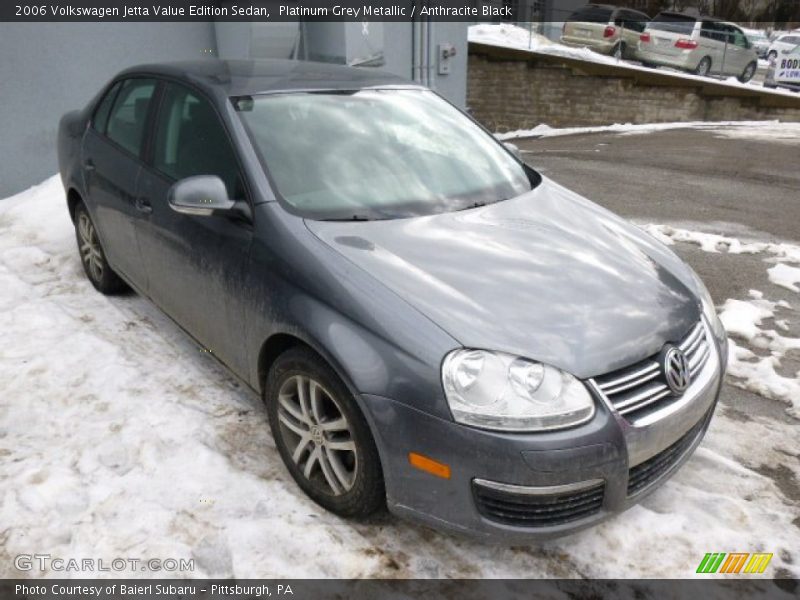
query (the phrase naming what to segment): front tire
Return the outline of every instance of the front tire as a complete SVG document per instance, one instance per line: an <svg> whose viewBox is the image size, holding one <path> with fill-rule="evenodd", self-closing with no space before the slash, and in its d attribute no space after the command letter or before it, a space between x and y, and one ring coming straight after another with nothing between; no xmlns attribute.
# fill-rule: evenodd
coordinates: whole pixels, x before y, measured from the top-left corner
<svg viewBox="0 0 800 600"><path fill-rule="evenodd" d="M756 72L757 66L756 62L752 62L747 65L742 73L737 79L742 83L746 83L750 81Z"/></svg>
<svg viewBox="0 0 800 600"><path fill-rule="evenodd" d="M295 481L311 499L324 508L342 517L365 518L385 505L385 490L379 455L368 425L351 393L341 380L324 360L308 348L297 347L284 352L273 364L267 377L264 394L271 430L281 458Z"/></svg>
<svg viewBox="0 0 800 600"><path fill-rule="evenodd" d="M115 294L126 290L127 286L121 278L109 266L93 222L84 204L80 203L75 207L74 219L78 248L85 274L94 287L100 292L107 295Z"/></svg>

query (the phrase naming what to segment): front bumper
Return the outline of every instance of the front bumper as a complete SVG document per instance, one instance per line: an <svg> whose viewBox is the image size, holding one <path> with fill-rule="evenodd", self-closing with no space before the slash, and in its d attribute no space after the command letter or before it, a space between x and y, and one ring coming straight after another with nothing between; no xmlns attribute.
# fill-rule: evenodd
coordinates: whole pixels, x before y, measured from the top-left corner
<svg viewBox="0 0 800 600"><path fill-rule="evenodd" d="M510 434L476 429L434 417L401 403L378 396L363 396L370 413L383 465L389 509L397 515L419 521L438 529L507 544L560 536L595 524L630 507L658 487L689 458L707 429L719 395L724 367L716 341L711 356L683 397L668 406L658 418L649 417L646 423L631 423L617 413L596 386L589 385L598 405L592 421L571 429L533 434ZM450 479L443 479L414 468L409 464L408 452L418 453L450 466Z"/></svg>

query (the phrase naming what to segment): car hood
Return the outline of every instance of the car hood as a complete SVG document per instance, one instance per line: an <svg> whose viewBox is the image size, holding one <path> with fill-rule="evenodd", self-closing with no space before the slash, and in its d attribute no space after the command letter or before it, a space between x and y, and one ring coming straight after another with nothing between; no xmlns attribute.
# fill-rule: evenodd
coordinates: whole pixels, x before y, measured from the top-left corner
<svg viewBox="0 0 800 600"><path fill-rule="evenodd" d="M551 364L583 378L598 375L627 365L658 352L666 342L679 340L701 316L690 269L662 244L606 210L546 179L532 191L516 198L478 208L417 218L360 222L307 221L307 226L318 238L402 297L465 346L508 352Z"/></svg>

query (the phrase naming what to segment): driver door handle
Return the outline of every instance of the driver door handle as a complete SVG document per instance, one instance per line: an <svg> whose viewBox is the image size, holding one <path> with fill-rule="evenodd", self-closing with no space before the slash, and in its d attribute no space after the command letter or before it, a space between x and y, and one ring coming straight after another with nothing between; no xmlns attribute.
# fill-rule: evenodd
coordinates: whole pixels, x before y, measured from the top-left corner
<svg viewBox="0 0 800 600"><path fill-rule="evenodd" d="M152 206L149 199L140 197L138 197L135 202L136 209L143 213L148 214L152 212Z"/></svg>

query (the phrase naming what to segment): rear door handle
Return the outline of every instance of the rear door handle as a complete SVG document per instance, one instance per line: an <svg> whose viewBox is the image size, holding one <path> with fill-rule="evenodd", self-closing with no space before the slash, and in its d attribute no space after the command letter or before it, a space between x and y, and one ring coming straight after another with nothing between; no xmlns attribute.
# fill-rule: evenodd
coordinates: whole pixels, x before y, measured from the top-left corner
<svg viewBox="0 0 800 600"><path fill-rule="evenodd" d="M152 206L149 199L140 197L136 199L135 204L136 209L144 213L152 213Z"/></svg>
<svg viewBox="0 0 800 600"><path fill-rule="evenodd" d="M93 171L95 170L95 166L94 162L90 159L89 159L84 162L84 169L87 171Z"/></svg>

